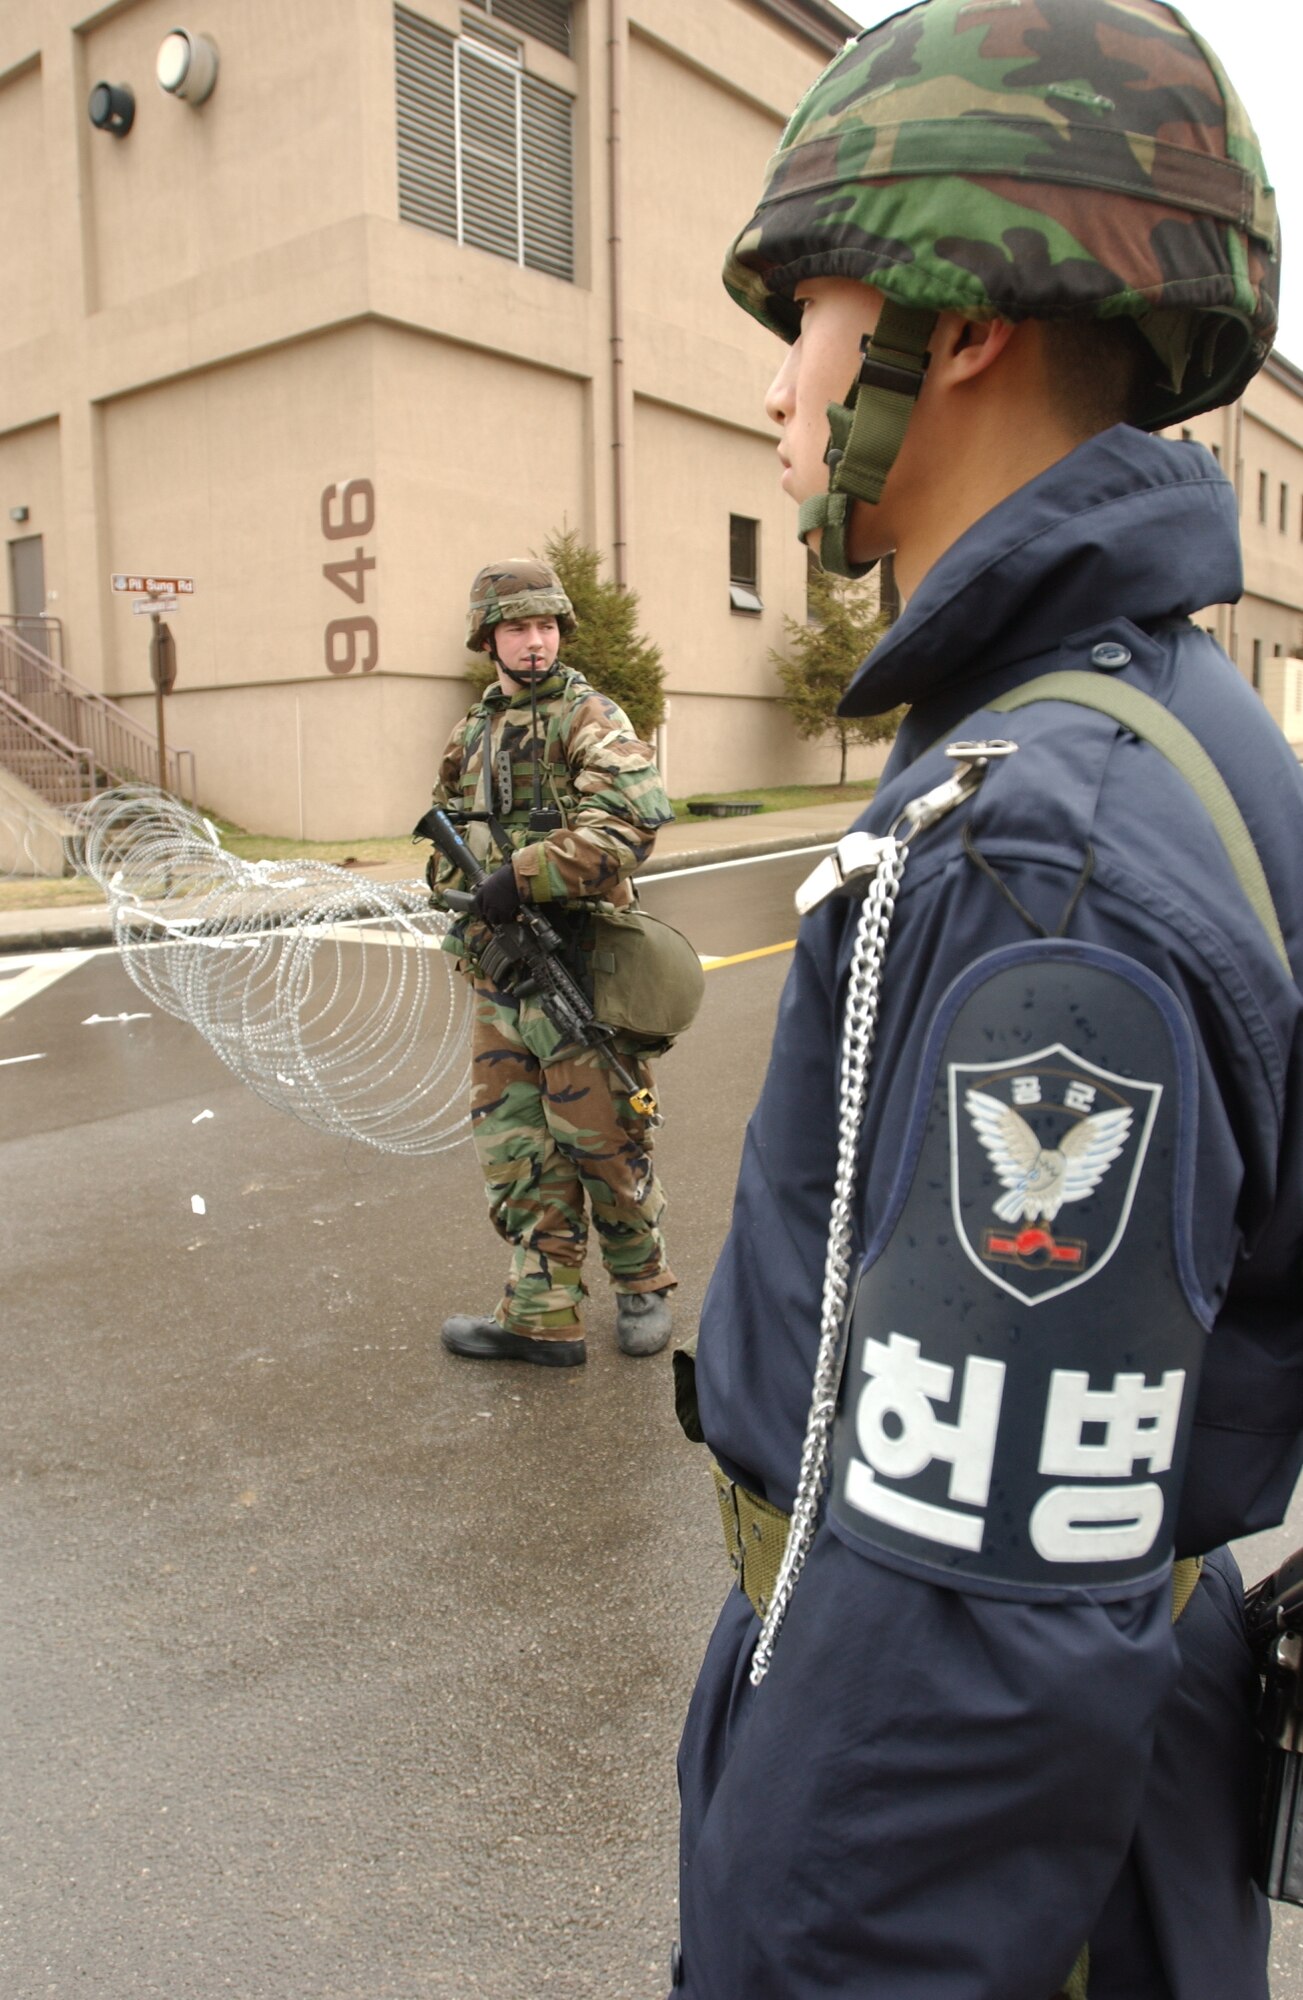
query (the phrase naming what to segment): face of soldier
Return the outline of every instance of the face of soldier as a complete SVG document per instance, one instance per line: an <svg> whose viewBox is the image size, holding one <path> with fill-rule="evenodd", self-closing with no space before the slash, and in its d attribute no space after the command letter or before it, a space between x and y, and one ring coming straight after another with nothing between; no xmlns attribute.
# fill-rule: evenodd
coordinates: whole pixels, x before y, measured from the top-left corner
<svg viewBox="0 0 1303 2000"><path fill-rule="evenodd" d="M778 449L782 487L797 504L826 489L828 474L824 459L829 439L827 405L843 401L859 367L861 336L876 324L883 295L857 281L817 278L798 285L793 296L802 314L798 341L785 349L783 362L764 399L766 414L780 429Z"/></svg>
<svg viewBox="0 0 1303 2000"><path fill-rule="evenodd" d="M492 629L498 660L498 680L503 692L512 695L519 693L519 685L503 672L505 668L531 679L543 679L558 657L560 639L558 623L554 616L502 621Z"/></svg>
<svg viewBox="0 0 1303 2000"><path fill-rule="evenodd" d="M897 583L906 598L935 561L973 522L1080 442L1064 428L1048 390L1036 323L975 322L954 311L941 313L929 344L930 366L878 504L854 503L847 540L850 557L862 563L895 551ZM855 280L816 278L798 285L793 295L801 310L801 328L766 396L766 414L778 426L783 488L798 503L827 489L828 403L843 402L859 368L862 336L876 327L884 299L880 291Z"/></svg>
<svg viewBox="0 0 1303 2000"><path fill-rule="evenodd" d="M818 277L798 285L793 296L801 311L801 331L798 340L785 350L784 360L765 398L766 414L780 429L778 450L783 488L796 503L827 490L828 470L823 458L829 442L828 404L844 401L859 368L862 336L875 328L884 298L879 291L858 281ZM878 508L855 507L851 545L858 560L886 552L895 542L883 539L884 515L891 484ZM874 546L859 546L868 539Z"/></svg>

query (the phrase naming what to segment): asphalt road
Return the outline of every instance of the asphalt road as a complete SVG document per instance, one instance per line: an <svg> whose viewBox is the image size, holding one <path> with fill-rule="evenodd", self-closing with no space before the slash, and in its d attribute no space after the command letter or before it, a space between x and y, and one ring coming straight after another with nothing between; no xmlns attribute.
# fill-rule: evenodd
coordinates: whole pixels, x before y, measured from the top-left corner
<svg viewBox="0 0 1303 2000"><path fill-rule="evenodd" d="M584 1371L469 1365L443 1353L436 1332L447 1311L492 1307L502 1271L469 1148L411 1160L321 1136L239 1086L195 1033L144 998L110 954L0 963L0 1117L6 1300L0 1428L5 1615L0 1628L0 1990L8 2000L159 1995L171 2000L470 2000L660 2000L675 1923L674 1744L702 1648L727 1580L708 1470L674 1424L667 1355L631 1362L614 1349L611 1295L595 1281ZM668 1189L679 1331L690 1332L727 1218L743 1125L760 1083L786 953L717 966L699 1023L661 1067L660 1167ZM646 898L714 959L762 951L792 936L791 893L810 857L659 878ZM1303 2000L1297 1914L1278 1921L1274 2000ZM1253 1573L1303 1537L1300 1521L1252 1552Z"/></svg>

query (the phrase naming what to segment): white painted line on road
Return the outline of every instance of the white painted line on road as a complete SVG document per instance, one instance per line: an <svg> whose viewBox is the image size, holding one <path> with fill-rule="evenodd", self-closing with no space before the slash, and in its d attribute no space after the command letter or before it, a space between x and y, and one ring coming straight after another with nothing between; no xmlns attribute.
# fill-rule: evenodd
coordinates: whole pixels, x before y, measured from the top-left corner
<svg viewBox="0 0 1303 2000"><path fill-rule="evenodd" d="M139 1012L131 1013L123 1012L113 1016L107 1016L96 1014L85 1018L82 1025L90 1025L120 1023L140 1019L153 1018L149 1012Z"/></svg>
<svg viewBox="0 0 1303 2000"><path fill-rule="evenodd" d="M4 1066L46 1059L44 1052L8 1058L0 1059L0 1066Z"/></svg>
<svg viewBox="0 0 1303 2000"><path fill-rule="evenodd" d="M203 1197L197 1194L191 1196L191 1206L192 1210L195 1215L201 1216L206 1214L206 1204Z"/></svg>
<svg viewBox="0 0 1303 2000"><path fill-rule="evenodd" d="M728 869L831 851L839 844L834 841L814 846L741 857L728 860L657 872L636 878L639 890L653 888L657 883Z"/></svg>
<svg viewBox="0 0 1303 2000"><path fill-rule="evenodd" d="M205 1109L192 1119L192 1126L204 1120L213 1118L215 1115L211 1109Z"/></svg>
<svg viewBox="0 0 1303 2000"><path fill-rule="evenodd" d="M0 991L0 1018L38 995L68 973L74 971L91 954L79 951L54 954L43 954L38 958L29 955L25 961L27 969L10 978Z"/></svg>

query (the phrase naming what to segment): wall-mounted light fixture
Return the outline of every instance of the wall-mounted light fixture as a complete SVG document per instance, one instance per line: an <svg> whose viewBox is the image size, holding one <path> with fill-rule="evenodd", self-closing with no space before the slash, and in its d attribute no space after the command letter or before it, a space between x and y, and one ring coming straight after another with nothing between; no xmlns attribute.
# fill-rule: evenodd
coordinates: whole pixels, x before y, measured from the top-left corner
<svg viewBox="0 0 1303 2000"><path fill-rule="evenodd" d="M219 59L216 46L208 36L176 27L165 37L159 48L156 60L157 81L163 90L197 107L211 95L217 79Z"/></svg>
<svg viewBox="0 0 1303 2000"><path fill-rule="evenodd" d="M122 138L130 131L134 120L135 104L134 94L128 85L114 85L101 81L93 87L88 102L88 116L93 126Z"/></svg>
<svg viewBox="0 0 1303 2000"><path fill-rule="evenodd" d="M27 522L29 518L29 509L25 504L9 508L9 517L12 522L19 524Z"/></svg>

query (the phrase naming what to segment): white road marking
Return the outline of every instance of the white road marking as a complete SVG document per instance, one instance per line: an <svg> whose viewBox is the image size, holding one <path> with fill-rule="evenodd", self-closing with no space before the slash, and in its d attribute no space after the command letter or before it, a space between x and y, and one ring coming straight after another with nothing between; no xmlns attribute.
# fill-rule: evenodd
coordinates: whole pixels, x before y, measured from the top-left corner
<svg viewBox="0 0 1303 2000"><path fill-rule="evenodd" d="M7 1015L45 990L67 974L77 969L92 954L82 951L68 951L30 956L18 961L27 967L8 979L0 990L0 1017Z"/></svg>
<svg viewBox="0 0 1303 2000"><path fill-rule="evenodd" d="M120 1023L140 1019L153 1018L149 1012L137 1012L131 1013L123 1012L113 1016L107 1016L96 1014L85 1018L82 1025L90 1025Z"/></svg>
<svg viewBox="0 0 1303 2000"><path fill-rule="evenodd" d="M656 872L635 878L639 889L651 889L661 882L760 863L779 861L811 854L832 851L839 843L832 841L814 846L740 857L729 860Z"/></svg>
<svg viewBox="0 0 1303 2000"><path fill-rule="evenodd" d="M44 1052L8 1058L0 1059L0 1066L4 1066L46 1059Z"/></svg>

